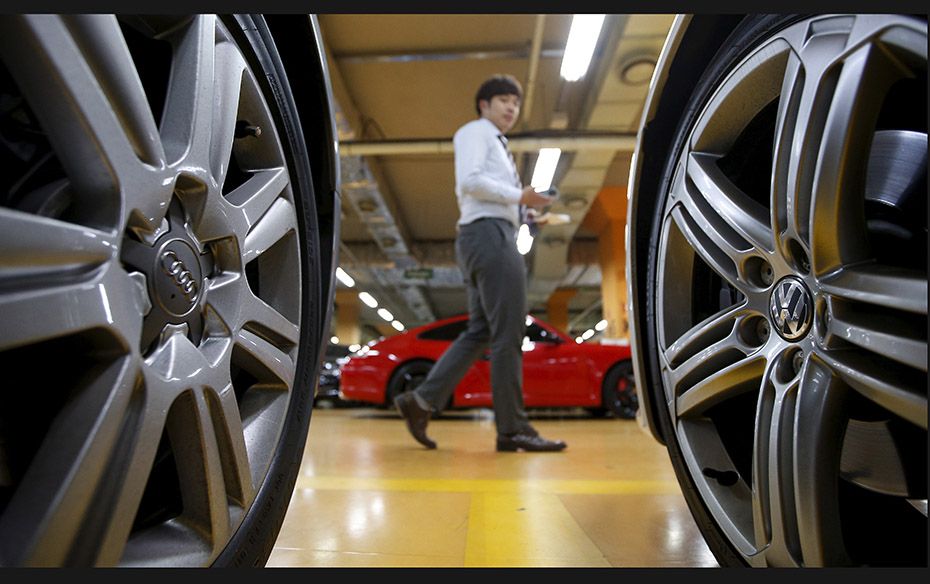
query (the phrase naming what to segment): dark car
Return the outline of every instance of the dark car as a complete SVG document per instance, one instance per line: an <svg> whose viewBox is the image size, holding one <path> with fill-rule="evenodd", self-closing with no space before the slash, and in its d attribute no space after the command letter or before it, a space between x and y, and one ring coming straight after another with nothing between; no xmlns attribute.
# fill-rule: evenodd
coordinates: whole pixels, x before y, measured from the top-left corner
<svg viewBox="0 0 930 584"><path fill-rule="evenodd" d="M314 405L324 404L336 407L350 404L340 395L340 382L342 366L347 362L351 353L348 346L339 344L328 344L321 362L318 385L314 401Z"/></svg>
<svg viewBox="0 0 930 584"><path fill-rule="evenodd" d="M633 386L629 346L593 342L579 344L549 324L529 315L523 345L523 381L524 403L527 408L583 407L596 414L612 413L620 418L633 418L636 411L636 396ZM421 326L365 346L342 367L341 392L346 398L362 402L390 406L397 395L414 388L421 383L434 364L455 338L467 328L467 315L461 315ZM456 388L448 408L491 407L490 363L487 352L471 368Z"/></svg>
<svg viewBox="0 0 930 584"><path fill-rule="evenodd" d="M630 181L627 258L633 352L642 423L667 449L691 512L720 564L760 566L927 565L927 15L862 14L858 15L683 15L675 21L654 74L641 125Z"/></svg>
<svg viewBox="0 0 930 584"><path fill-rule="evenodd" d="M320 34L315 18L305 15L256 16L87 14L0 15L0 369L0 566L262 566L272 550L289 502L304 449L333 288L333 253L339 218L334 116Z"/></svg>

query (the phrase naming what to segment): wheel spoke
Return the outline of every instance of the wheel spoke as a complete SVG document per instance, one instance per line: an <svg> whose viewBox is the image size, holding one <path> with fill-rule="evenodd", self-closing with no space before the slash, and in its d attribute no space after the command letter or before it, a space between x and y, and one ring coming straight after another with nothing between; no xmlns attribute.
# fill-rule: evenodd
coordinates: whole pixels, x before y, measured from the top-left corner
<svg viewBox="0 0 930 584"><path fill-rule="evenodd" d="M216 544L224 545L230 534L230 516L226 494L226 485L223 467L211 412L203 391L196 388L182 394L172 407L167 420L166 427L176 463L183 504L183 520L189 526L194 526Z"/></svg>
<svg viewBox="0 0 930 584"><path fill-rule="evenodd" d="M107 15L69 15L62 18L94 71L97 79L113 107L114 112L121 123L136 155L151 166L159 167L165 165L165 156L156 125L136 68L116 19Z"/></svg>
<svg viewBox="0 0 930 584"><path fill-rule="evenodd" d="M203 213L203 220L197 223L196 230L201 241L211 241L227 237L232 233L248 233L261 219L281 196L288 183L287 172L282 168L273 168L257 172L244 183L231 192L223 199L217 198L208 200L207 205L212 207Z"/></svg>
<svg viewBox="0 0 930 584"><path fill-rule="evenodd" d="M699 363L697 357L691 359L681 367L687 371L686 375L678 376L679 371L675 372L679 379L685 381L700 379L696 384L689 386L683 382L677 389L680 393L676 403L676 415L681 418L700 416L713 406L738 395L756 389L765 370L766 362L765 356L757 353L745 357L733 363L721 368L711 355L704 363ZM726 363L725 352L718 353L721 363ZM717 371L709 375L709 371Z"/></svg>
<svg viewBox="0 0 930 584"><path fill-rule="evenodd" d="M231 384L221 391L215 391L206 395L211 404L211 412L215 432L220 451L228 496L244 508L248 508L255 496L255 486L250 475L250 461L245 441L243 424L234 388Z"/></svg>
<svg viewBox="0 0 930 584"><path fill-rule="evenodd" d="M707 228L709 233L725 235L730 229L739 234L739 238L748 242L757 253L773 251L773 241L768 210L739 190L724 174L716 164L717 156L692 152L687 163L687 173L701 195L694 193L689 199L692 203L689 207L689 211L702 219L702 227ZM730 240L739 241L731 235Z"/></svg>
<svg viewBox="0 0 930 584"><path fill-rule="evenodd" d="M111 268L98 279L91 282L53 287L32 291L0 294L0 328L4 333L0 340L0 350L38 343L96 329L106 330L117 335L128 345L138 342L141 331L142 310L137 289L130 279L119 269Z"/></svg>
<svg viewBox="0 0 930 584"><path fill-rule="evenodd" d="M673 368L678 368L683 362L697 358L693 363L698 363L716 354L731 348L745 349L735 333L740 323L749 315L756 314L744 305L739 305L728 309L703 321L688 331L672 343L665 352L665 360Z"/></svg>
<svg viewBox="0 0 930 584"><path fill-rule="evenodd" d="M861 261L869 256L867 227L861 202L864 196L870 144L875 125L885 97L891 85L908 73L877 44L867 43L845 59L827 115L812 188L811 226L812 266L815 274L826 274L842 266Z"/></svg>
<svg viewBox="0 0 930 584"><path fill-rule="evenodd" d="M791 238L810 246L810 234L811 192L826 119L835 88L838 68L834 67L834 61L846 43L843 35L819 35L812 38L796 52L792 52L787 63L780 98L775 133L772 213L778 239Z"/></svg>
<svg viewBox="0 0 930 584"><path fill-rule="evenodd" d="M104 232L52 219L0 207L0 282L9 278L32 278L47 276L53 279L76 274L86 274L112 259L116 255L117 245L114 237Z"/></svg>
<svg viewBox="0 0 930 584"><path fill-rule="evenodd" d="M926 374L901 368L894 376L889 375L886 362L869 358L867 353L854 348L854 350L823 351L820 355L823 361L848 385L867 399L897 416L925 430L927 429L927 399Z"/></svg>
<svg viewBox="0 0 930 584"><path fill-rule="evenodd" d="M804 564L810 566L844 565L850 562L843 543L837 486L844 435L848 417L845 406L847 389L815 354L807 361L801 373L797 409L795 413L794 465L795 495L800 546Z"/></svg>
<svg viewBox="0 0 930 584"><path fill-rule="evenodd" d="M731 285L745 294L747 290L747 285L743 279L738 265L734 262L733 257L748 257L747 250L734 249L728 246L722 250L715 242L694 220L682 207L677 207L672 210L670 217L687 244L713 271L724 279ZM677 257L671 258L666 257L677 264L683 258ZM680 277L680 273L672 269L675 278ZM674 251L666 248L666 255ZM672 274L665 276L671 278Z"/></svg>
<svg viewBox="0 0 930 584"><path fill-rule="evenodd" d="M808 359L798 377L789 378L787 359L780 358L771 360L758 405L753 466L753 513L757 548L763 550L765 564L778 566L795 565L819 566L843 564L849 562L843 544L836 486L847 418L845 411L846 386L836 379L825 365L815 358Z"/></svg>
<svg viewBox="0 0 930 584"><path fill-rule="evenodd" d="M239 98L242 80L246 65L239 51L232 43L224 42L216 46L215 78L216 104L213 123L214 129L211 151L211 171L218 187L222 187L229 167L236 125L238 118Z"/></svg>
<svg viewBox="0 0 930 584"><path fill-rule="evenodd" d="M214 106L215 34L215 17L211 15L198 15L171 37L174 42L174 54L165 111L160 130L167 157L172 166L200 168L210 168L210 157Z"/></svg>
<svg viewBox="0 0 930 584"><path fill-rule="evenodd" d="M258 222L269 210L288 184L288 177L284 168L274 168L258 172L242 185L238 187L227 196L227 201L240 208L245 219L245 224L250 228Z"/></svg>
<svg viewBox="0 0 930 584"><path fill-rule="evenodd" d="M77 388L54 420L27 472L2 516L0 523L0 547L4 560L16 565L40 565L93 564L100 552L102 531L107 523L114 519L112 502L107 500L124 480L117 460L124 450L120 443L125 439L126 426L138 412L139 400L131 399L139 381L138 368L130 358L120 358L96 369L92 380L85 386Z"/></svg>
<svg viewBox="0 0 930 584"><path fill-rule="evenodd" d="M927 312L927 296L928 292L926 275L912 270L875 264L865 264L857 266L847 267L820 280L821 289L826 293L843 299L867 303L926 316Z"/></svg>
<svg viewBox="0 0 930 584"><path fill-rule="evenodd" d="M262 382L275 385L282 384L288 388L293 387L296 366L291 357L277 346L252 332L243 329L236 337L236 347L242 350L239 357L232 357Z"/></svg>
<svg viewBox="0 0 930 584"><path fill-rule="evenodd" d="M927 372L927 340L925 323L916 321L912 316L904 315L897 311L883 310L859 303L849 303L833 302L827 327L828 333L881 356Z"/></svg>
<svg viewBox="0 0 930 584"><path fill-rule="evenodd" d="M757 549L764 549L764 561L766 565L798 565L800 561L800 548L793 486L795 465L794 459L795 414L797 409L798 380L787 382L781 380L778 372L780 359L772 359L764 375L764 381L757 410L753 458L753 514Z"/></svg>
<svg viewBox="0 0 930 584"><path fill-rule="evenodd" d="M258 333L267 338L273 338L286 352L299 343L299 326L286 318L279 312L259 298L254 296L242 308L241 319L245 328Z"/></svg>
<svg viewBox="0 0 930 584"><path fill-rule="evenodd" d="M150 108L124 39L113 16L78 15L63 17L48 15L29 15L3 18L0 34L0 52L47 134L76 194L90 213L100 213L99 209L116 210L120 195L144 188L149 196L143 214L152 219L171 192L163 188L152 193L164 180L150 167L163 168L164 157ZM107 221L115 222L115 212Z"/></svg>
<svg viewBox="0 0 930 584"><path fill-rule="evenodd" d="M245 239L243 253L243 264L247 264L269 249L276 243L285 237L288 233L295 232L297 228L295 212L293 205L284 199L278 199L249 232Z"/></svg>

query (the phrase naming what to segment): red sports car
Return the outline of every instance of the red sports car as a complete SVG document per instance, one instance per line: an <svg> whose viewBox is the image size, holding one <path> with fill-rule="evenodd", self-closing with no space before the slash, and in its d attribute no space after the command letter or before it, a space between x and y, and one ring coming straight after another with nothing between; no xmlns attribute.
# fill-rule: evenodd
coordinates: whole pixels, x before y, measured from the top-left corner
<svg viewBox="0 0 930 584"><path fill-rule="evenodd" d="M629 347L592 342L579 344L547 323L529 315L523 344L524 400L526 408L553 407L584 407L596 415L611 412L618 418L634 418L637 407ZM364 347L343 366L341 378L341 392L344 399L383 405L392 405L394 397L419 385L437 360L467 325L467 315L460 315L416 328ZM457 387L447 408L491 407L491 393L489 352L484 358L478 359Z"/></svg>

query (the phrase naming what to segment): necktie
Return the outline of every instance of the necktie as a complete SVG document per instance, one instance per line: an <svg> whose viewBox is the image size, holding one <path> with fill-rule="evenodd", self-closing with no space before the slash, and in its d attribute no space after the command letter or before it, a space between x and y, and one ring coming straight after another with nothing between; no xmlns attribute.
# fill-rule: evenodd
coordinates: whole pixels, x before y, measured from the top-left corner
<svg viewBox="0 0 930 584"><path fill-rule="evenodd" d="M514 183L518 188L522 188L522 184L519 177L516 167L515 159L512 153L507 146L507 140L502 134L498 134L497 137L507 153L510 160ZM521 223L527 223L526 210L525 205L519 205L519 215Z"/></svg>
<svg viewBox="0 0 930 584"><path fill-rule="evenodd" d="M516 167L515 159L512 153L507 146L507 142L505 137L501 134L498 134L497 136L500 142L507 153L511 163L511 168L513 176L514 184L519 187L522 187Z"/></svg>

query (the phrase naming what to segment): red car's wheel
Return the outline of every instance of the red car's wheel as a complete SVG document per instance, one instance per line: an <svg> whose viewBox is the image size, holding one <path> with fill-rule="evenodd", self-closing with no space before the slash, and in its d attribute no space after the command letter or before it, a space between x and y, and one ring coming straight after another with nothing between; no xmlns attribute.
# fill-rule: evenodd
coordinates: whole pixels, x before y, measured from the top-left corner
<svg viewBox="0 0 930 584"><path fill-rule="evenodd" d="M635 389L635 384L632 364L628 361L619 364L609 371L605 377L602 389L602 402L604 409L608 410L620 419L634 419L638 408L638 401Z"/></svg>

